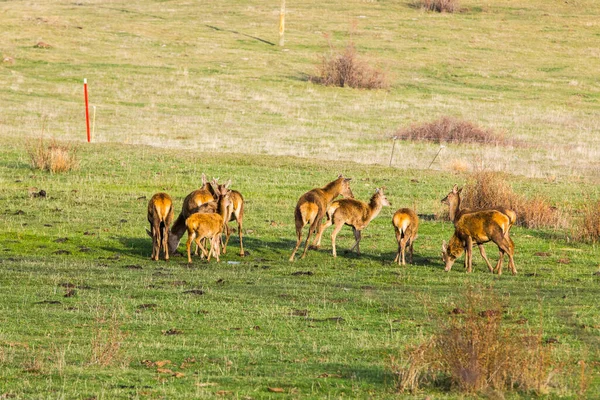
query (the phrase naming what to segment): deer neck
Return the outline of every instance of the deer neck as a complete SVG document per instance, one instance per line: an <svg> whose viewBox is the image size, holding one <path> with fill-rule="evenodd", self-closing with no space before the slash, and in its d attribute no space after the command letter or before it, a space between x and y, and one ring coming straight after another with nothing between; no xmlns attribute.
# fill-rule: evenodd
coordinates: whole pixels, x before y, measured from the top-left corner
<svg viewBox="0 0 600 400"><path fill-rule="evenodd" d="M217 204L217 214L221 215L221 216L223 219L225 221L227 213L227 208L225 204L225 200L224 196L220 196L218 201Z"/></svg>
<svg viewBox="0 0 600 400"><path fill-rule="evenodd" d="M370 200L368 207L368 211L367 220L364 222L368 223L376 217L380 212L383 207L383 205L381 199L377 196L373 196Z"/></svg>
<svg viewBox="0 0 600 400"><path fill-rule="evenodd" d="M342 188L342 179L338 179L332 182L331 182L327 185L321 189L325 198L326 202L326 203L330 203L334 199L341 194Z"/></svg>
<svg viewBox="0 0 600 400"><path fill-rule="evenodd" d="M451 221L456 222L457 218L459 217L460 205L460 197L458 196L457 195L456 199L452 199L449 203L449 217Z"/></svg>
<svg viewBox="0 0 600 400"><path fill-rule="evenodd" d="M448 246L448 253L455 258L457 258L461 256L464 251L464 246L462 241L454 234L450 240Z"/></svg>

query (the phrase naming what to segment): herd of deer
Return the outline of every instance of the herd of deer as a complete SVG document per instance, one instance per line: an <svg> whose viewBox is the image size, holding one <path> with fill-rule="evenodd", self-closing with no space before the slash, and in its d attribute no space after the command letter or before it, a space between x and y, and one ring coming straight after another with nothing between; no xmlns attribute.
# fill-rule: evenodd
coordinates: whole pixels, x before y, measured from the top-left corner
<svg viewBox="0 0 600 400"><path fill-rule="evenodd" d="M225 252L232 230L227 223L231 221L237 221L241 256L245 256L242 240L242 227L244 211L244 199L238 191L229 189L230 181L225 184L218 184L217 178L208 183L203 173L203 184L201 188L191 193L185 198L181 212L169 232L173 217L173 201L167 193L156 193L148 203L148 218L152 231L147 231L153 241L152 259L157 261L162 248L166 260L175 252L183 235L187 229L188 237L186 247L189 263L191 263L191 243L196 241L196 256L201 251L208 261L213 254L219 262L219 255ZM341 176L324 187L312 189L301 196L295 208L295 221L297 241L289 260L293 261L302 241L302 233L305 226L310 225L301 259L306 256L311 235L315 233L312 248L319 248L324 230L333 224L332 241L332 254L336 257L336 236L345 224L352 227L356 243L349 249L360 254L361 233L380 212L383 206L392 206L384 194L384 188L378 188L368 203L355 199L350 188L350 179ZM449 206L449 217L454 222L455 231L449 242L442 243L442 257L445 264L445 271L449 271L457 258L465 252L465 267L468 273L472 271L472 247L475 242L490 271L501 275L504 255L508 254L510 268L513 274L517 273L514 261L514 244L509 235L510 229L516 221L516 212L503 207L473 210L460 207L461 189L455 186L441 202ZM405 251L409 248L409 262L413 263L413 244L417 237L419 221L417 214L409 208L400 208L393 214L392 221L398 245L398 249L394 262L405 266ZM491 241L498 246L500 257L494 269L489 262L483 244ZM203 240L210 240L210 252L207 248ZM221 246L223 232L226 236L225 243ZM341 195L344 199L334 200ZM325 216L325 223L321 223Z"/></svg>

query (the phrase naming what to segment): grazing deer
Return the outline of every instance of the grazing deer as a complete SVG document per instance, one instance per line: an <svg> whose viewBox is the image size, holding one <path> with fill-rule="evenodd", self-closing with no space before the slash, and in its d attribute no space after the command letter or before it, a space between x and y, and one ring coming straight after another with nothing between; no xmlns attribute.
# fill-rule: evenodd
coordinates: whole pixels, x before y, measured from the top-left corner
<svg viewBox="0 0 600 400"><path fill-rule="evenodd" d="M244 199L241 193L235 190L231 190L230 196L231 198L231 202L228 212L229 217L226 219L225 232L226 238L222 253L226 255L226 249L233 229L229 226L228 222L232 221L236 221L238 226L238 233L240 245L240 257L245 257L245 252L243 248L242 233L242 229L244 213ZM222 187L223 185L218 185L217 179L213 178L213 184L217 187ZM231 179L225 185L228 188L231 183Z"/></svg>
<svg viewBox="0 0 600 400"><path fill-rule="evenodd" d="M348 225L352 227L355 238L355 242L349 251L351 252L356 248L357 254L360 255L360 250L359 245L361 238L361 231L366 228L369 224L380 212L383 206L392 206L384 194L384 189L378 187L368 204L359 200L353 199L354 198L337 200L331 203L326 212L327 220L322 226L315 241L319 247L322 234L325 229L333 224L332 240L333 256L337 257L335 241L337 235L344 225Z"/></svg>
<svg viewBox="0 0 600 400"><path fill-rule="evenodd" d="M161 192L153 195L148 204L147 217L152 231L146 230L148 234L152 237L152 252L151 259L156 261L159 259L160 249L164 251L165 260L169 259L168 243L169 233L169 229L172 222L174 214L173 209L173 205L171 197L166 193Z"/></svg>
<svg viewBox="0 0 600 400"><path fill-rule="evenodd" d="M221 188L217 188L216 191L219 197L217 201L217 213L194 213L185 220L188 236L186 247L188 258L188 263L192 263L191 254L191 242L195 241L197 248L201 250L203 256L207 256L207 261L209 261L213 253L219 262L221 235L223 231L228 211L231 202L230 191L226 187ZM207 251L200 241L206 238L211 240L210 252Z"/></svg>
<svg viewBox="0 0 600 400"><path fill-rule="evenodd" d="M348 199L354 197L349 185L351 178L344 178L341 174L339 177L322 188L316 188L307 192L300 197L295 208L295 223L297 239L296 245L288 261L294 261L294 257L302 241L302 231L305 225L309 224L309 228L303 253L301 258L305 257L308 247L311 233L321 230L320 224L330 204L337 196L341 195Z"/></svg>
<svg viewBox="0 0 600 400"><path fill-rule="evenodd" d="M392 217L392 223L394 227L397 243L398 241L398 251L394 261L398 263L398 265L406 265L405 258L405 251L407 244L409 247L410 263L413 264L413 246L414 242L417 237L419 221L417 214L412 210L408 208L399 208Z"/></svg>
<svg viewBox="0 0 600 400"><path fill-rule="evenodd" d="M186 226L185 222L189 216L196 212L198 208L203 204L214 200L211 185L208 183L204 174L202 174L202 178L203 184L201 188L190 193L184 199L181 212L172 227L169 237L168 245L170 255L175 253L180 242L181 238L186 231Z"/></svg>
<svg viewBox="0 0 600 400"><path fill-rule="evenodd" d="M500 253L500 257L494 270L488 262L488 267L490 272L497 271L500 276L502 273L502 267L504 255L507 252L509 259L509 265L514 276L517 272L514 262L514 244L508 233L510 226L510 220L508 216L496 210L484 210L465 213L455 221L455 231L448 244L444 241L442 245L442 255L445 266L445 271L448 272L457 258L461 256L466 248L465 263L465 267L469 273L472 271L472 246L474 242L478 245L492 241L498 246Z"/></svg>
<svg viewBox="0 0 600 400"><path fill-rule="evenodd" d="M517 215L513 210L505 207L497 207L486 209L473 210L468 208L460 208L461 202L461 196L462 188L459 189L456 183L453 188L441 202L449 206L449 219L455 224L458 219L464 214L476 211L481 211L494 210L504 214L509 218L509 226L506 232L508 234L511 228L516 221ZM485 251L483 244L477 244L481 255L485 261L490 271L493 270Z"/></svg>

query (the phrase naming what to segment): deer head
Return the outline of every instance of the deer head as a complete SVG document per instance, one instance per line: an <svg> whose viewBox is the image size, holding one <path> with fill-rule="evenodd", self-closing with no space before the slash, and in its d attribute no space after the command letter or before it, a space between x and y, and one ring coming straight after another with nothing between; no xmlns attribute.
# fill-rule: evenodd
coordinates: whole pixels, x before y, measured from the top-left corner
<svg viewBox="0 0 600 400"><path fill-rule="evenodd" d="M455 184L453 188L448 194L448 195L441 200L442 203L448 205L456 204L458 201L463 188L459 189L457 185Z"/></svg>
<svg viewBox="0 0 600 400"><path fill-rule="evenodd" d="M342 179L342 185L340 194L345 198L354 198L354 196L350 187L350 184L351 178L345 178L340 174L338 178L338 179Z"/></svg>

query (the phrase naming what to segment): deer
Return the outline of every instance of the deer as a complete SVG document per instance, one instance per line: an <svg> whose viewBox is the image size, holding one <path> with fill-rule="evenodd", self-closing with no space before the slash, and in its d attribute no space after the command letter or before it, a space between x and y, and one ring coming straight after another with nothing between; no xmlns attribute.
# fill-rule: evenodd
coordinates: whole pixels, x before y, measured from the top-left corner
<svg viewBox="0 0 600 400"><path fill-rule="evenodd" d="M337 179L329 183L322 188L315 188L303 194L299 199L295 208L294 214L297 240L296 245L289 259L290 262L294 261L295 254L300 246L302 239L302 231L308 223L309 228L304 249L301 258L305 257L308 249L309 241L311 234L321 229L320 224L329 206L334 199L340 195L346 198L352 198L354 197L349 184L351 178L346 178L339 174Z"/></svg>
<svg viewBox="0 0 600 400"><path fill-rule="evenodd" d="M190 193L184 199L181 212L173 225L170 232L168 244L169 253L174 254L177 250L181 239L186 230L186 226L185 222L189 216L198 211L197 209L203 204L214 201L213 190L206 178L205 174L202 174L202 179L203 183L201 188Z"/></svg>
<svg viewBox="0 0 600 400"><path fill-rule="evenodd" d="M392 223L398 244L398 251L394 261L398 263L398 265L406 265L405 258L405 253L407 244L409 247L410 265L413 263L413 244L418 235L418 231L419 219L416 213L411 208L399 208L394 214L392 218Z"/></svg>
<svg viewBox="0 0 600 400"><path fill-rule="evenodd" d="M494 210L504 214L509 218L509 226L506 232L508 234L511 228L514 224L516 222L517 216L516 212L511 209L504 207L497 207L486 209L473 210L468 208L460 208L461 200L461 193L463 188L460 188L455 184L451 191L440 202L449 206L449 218L456 226L456 222L464 213L470 213L475 211ZM485 261L490 271L493 271L492 267L486 254L483 244L477 244L481 255Z"/></svg>
<svg viewBox="0 0 600 400"><path fill-rule="evenodd" d="M491 273L495 271L500 275L502 274L502 267L504 255L507 252L509 259L509 265L514 276L517 273L514 261L514 243L510 237L508 232L511 225L510 219L507 215L496 210L483 210L464 213L455 221L455 231L448 244L444 241L442 245L442 256L445 266L445 271L449 272L456 259L466 250L465 261L465 267L469 274L472 270L472 246L474 241L479 246L492 240L497 245L500 252L500 256L496 266L493 270L488 261L488 267Z"/></svg>
<svg viewBox="0 0 600 400"><path fill-rule="evenodd" d="M233 229L227 224L232 221L237 222L238 228L238 233L240 245L240 257L245 257L245 252L243 248L242 233L242 229L244 213L244 207L245 205L243 195L238 191L232 189L230 194L231 202L228 212L229 217L226 219L225 228L225 232L226 238L225 243L223 246L222 253L226 255L226 249ZM222 187L223 185L219 185L215 177L212 182L214 187ZM231 183L231 179L225 185L228 188Z"/></svg>
<svg viewBox="0 0 600 400"><path fill-rule="evenodd" d="M337 200L331 203L326 212L327 220L321 227L315 241L319 247L323 231L329 226L334 225L334 229L332 233L332 251L333 257L337 257L335 240L337 235L344 225L348 225L352 227L355 238L355 242L349 251L352 252L355 248L358 255L360 255L360 247L361 233L380 212L383 206L392 206L386 197L383 188L377 188L375 192L368 203L358 200L352 198Z"/></svg>
<svg viewBox="0 0 600 400"><path fill-rule="evenodd" d="M163 249L165 261L169 260L168 242L169 234L169 229L174 217L172 198L167 193L161 192L153 195L148 204L147 213L147 218L150 224L151 230L146 230L148 234L152 237L152 252L151 259L155 261L159 260L160 250Z"/></svg>
<svg viewBox="0 0 600 400"><path fill-rule="evenodd" d="M188 235L186 248L188 259L188 263L192 263L191 254L191 245L193 240L197 246L196 252L200 249L209 262L213 253L219 263L219 257L220 253L221 235L223 231L228 213L228 209L231 203L230 190L225 187L215 188L218 196L216 213L206 213L200 212L194 213L187 218L185 222ZM210 252L207 252L201 241L204 239L210 239Z"/></svg>

